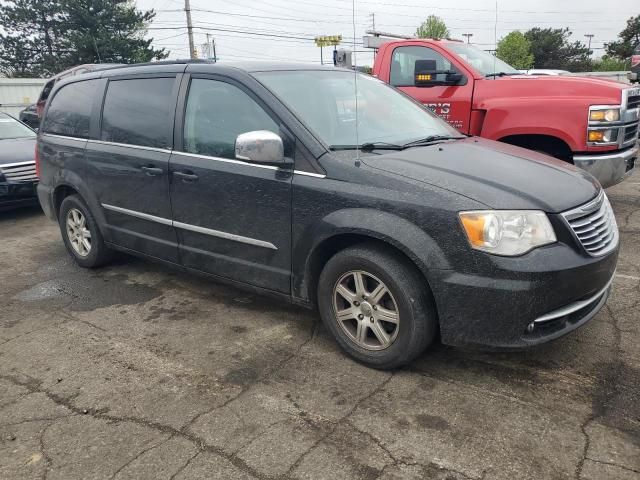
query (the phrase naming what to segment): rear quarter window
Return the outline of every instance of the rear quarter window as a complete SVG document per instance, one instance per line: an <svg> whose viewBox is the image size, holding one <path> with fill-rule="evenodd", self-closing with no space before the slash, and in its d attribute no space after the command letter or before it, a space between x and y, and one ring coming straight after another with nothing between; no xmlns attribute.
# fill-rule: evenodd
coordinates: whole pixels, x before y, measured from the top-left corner
<svg viewBox="0 0 640 480"><path fill-rule="evenodd" d="M86 81L75 82L64 86L56 92L49 105L42 127L45 133L49 133L88 139L89 135L90 119L93 100L97 92L98 84L98 80L88 80Z"/></svg>
<svg viewBox="0 0 640 480"><path fill-rule="evenodd" d="M105 99L102 118L101 140L118 143L159 148L170 148L172 141L173 120L175 109L175 101L172 95L175 78L146 78L140 79L114 80L109 82Z"/></svg>

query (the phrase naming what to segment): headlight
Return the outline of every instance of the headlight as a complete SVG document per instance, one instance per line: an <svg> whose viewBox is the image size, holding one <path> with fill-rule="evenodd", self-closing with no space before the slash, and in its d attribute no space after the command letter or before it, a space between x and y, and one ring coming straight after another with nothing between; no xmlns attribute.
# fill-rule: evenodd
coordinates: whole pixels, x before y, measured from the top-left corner
<svg viewBox="0 0 640 480"><path fill-rule="evenodd" d="M537 247L556 242L556 235L545 212L532 210L513 211L497 210L495 211L476 211L460 212L459 215L467 237L472 248L497 255L512 256L521 255Z"/></svg>
<svg viewBox="0 0 640 480"><path fill-rule="evenodd" d="M588 141L594 143L614 143L617 141L619 129L600 129L596 130L589 130L588 135Z"/></svg>
<svg viewBox="0 0 640 480"><path fill-rule="evenodd" d="M604 122L616 122L620 120L620 108L610 108L607 109L590 110L589 117L589 121Z"/></svg>

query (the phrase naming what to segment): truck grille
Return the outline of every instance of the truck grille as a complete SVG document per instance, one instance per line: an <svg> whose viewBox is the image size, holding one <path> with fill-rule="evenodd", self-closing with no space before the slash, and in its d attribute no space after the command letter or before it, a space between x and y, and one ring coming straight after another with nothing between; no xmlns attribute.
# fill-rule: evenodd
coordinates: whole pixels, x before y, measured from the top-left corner
<svg viewBox="0 0 640 480"><path fill-rule="evenodd" d="M577 239L589 255L596 256L601 256L611 251L617 246L619 236L617 224L613 210L603 190L596 199L582 206L562 214L568 223Z"/></svg>
<svg viewBox="0 0 640 480"><path fill-rule="evenodd" d="M626 143L631 141L635 139L637 135L639 127L638 123L634 123L636 124L629 125L625 127L624 132L624 136L623 143Z"/></svg>
<svg viewBox="0 0 640 480"><path fill-rule="evenodd" d="M9 164L0 164L0 171L8 181L37 181L36 169L34 160L29 162L25 162Z"/></svg>
<svg viewBox="0 0 640 480"><path fill-rule="evenodd" d="M627 105L627 109L632 109L640 107L640 95L634 95L628 97Z"/></svg>

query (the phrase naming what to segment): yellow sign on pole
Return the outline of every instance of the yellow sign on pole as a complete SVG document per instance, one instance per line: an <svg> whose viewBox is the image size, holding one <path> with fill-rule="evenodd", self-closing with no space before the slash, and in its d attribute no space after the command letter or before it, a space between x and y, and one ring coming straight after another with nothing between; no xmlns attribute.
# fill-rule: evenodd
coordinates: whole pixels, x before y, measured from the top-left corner
<svg viewBox="0 0 640 480"><path fill-rule="evenodd" d="M342 35L334 35L332 36L321 36L315 37L314 41L318 47L332 46L336 46L340 44L342 40Z"/></svg>

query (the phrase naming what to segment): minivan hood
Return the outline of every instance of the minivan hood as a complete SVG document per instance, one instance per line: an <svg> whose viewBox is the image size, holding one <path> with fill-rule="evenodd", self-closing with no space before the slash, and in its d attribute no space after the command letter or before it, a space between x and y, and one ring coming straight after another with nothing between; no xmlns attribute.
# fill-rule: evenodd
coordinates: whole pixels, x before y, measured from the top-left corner
<svg viewBox="0 0 640 480"><path fill-rule="evenodd" d="M35 160L35 149L36 137L32 138L23 138L0 140L0 165L5 164L33 161Z"/></svg>
<svg viewBox="0 0 640 480"><path fill-rule="evenodd" d="M458 193L494 209L534 209L552 213L562 212L587 202L596 196L600 189L598 182L588 173L569 164L541 154L506 144L478 138L468 138L460 140L384 154L362 157L361 161L369 167Z"/></svg>

